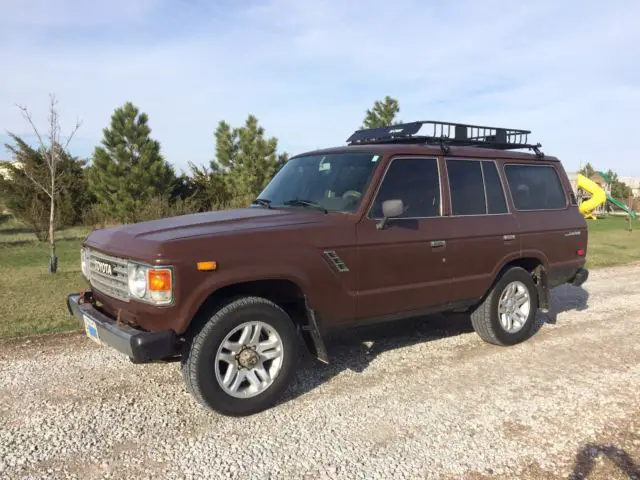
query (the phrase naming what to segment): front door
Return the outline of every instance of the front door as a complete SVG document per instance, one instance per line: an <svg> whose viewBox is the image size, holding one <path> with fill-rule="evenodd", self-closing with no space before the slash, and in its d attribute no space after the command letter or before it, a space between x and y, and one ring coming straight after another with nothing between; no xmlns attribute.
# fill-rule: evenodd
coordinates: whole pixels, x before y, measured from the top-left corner
<svg viewBox="0 0 640 480"><path fill-rule="evenodd" d="M357 235L359 263L357 300L357 317L362 319L422 311L447 303L449 299L449 242L451 235L449 219L442 217L442 194L439 163L436 158L393 158L389 164L368 213L357 226ZM382 203L387 200L402 200L405 212L399 217L389 219L381 230L378 225L382 219Z"/></svg>

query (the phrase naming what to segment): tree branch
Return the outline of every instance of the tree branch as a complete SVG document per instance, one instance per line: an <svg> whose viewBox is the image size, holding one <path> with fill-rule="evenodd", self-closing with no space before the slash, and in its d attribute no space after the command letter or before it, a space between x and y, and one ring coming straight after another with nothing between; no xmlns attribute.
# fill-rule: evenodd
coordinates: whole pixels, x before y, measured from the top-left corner
<svg viewBox="0 0 640 480"><path fill-rule="evenodd" d="M16 106L22 113L25 119L27 120L38 139L41 148L46 151L46 147L42 138L32 119L31 115L27 108L16 103Z"/></svg>
<svg viewBox="0 0 640 480"><path fill-rule="evenodd" d="M67 150L68 147L75 134L78 130L80 127L82 123L78 118L76 122L75 126L69 136L64 146L64 150Z"/></svg>
<svg viewBox="0 0 640 480"><path fill-rule="evenodd" d="M60 171L56 173L55 178L56 183L64 177L64 171Z"/></svg>
<svg viewBox="0 0 640 480"><path fill-rule="evenodd" d="M25 169L22 169L22 171L27 177L29 179L37 186L41 189L51 198L52 198L52 193L50 192L40 183Z"/></svg>
<svg viewBox="0 0 640 480"><path fill-rule="evenodd" d="M49 138L50 142L49 161L49 167L51 171L52 180L54 179L57 162L57 157L59 146L59 132L60 128L59 126L57 108L56 110L57 101L54 95L50 93L49 118Z"/></svg>

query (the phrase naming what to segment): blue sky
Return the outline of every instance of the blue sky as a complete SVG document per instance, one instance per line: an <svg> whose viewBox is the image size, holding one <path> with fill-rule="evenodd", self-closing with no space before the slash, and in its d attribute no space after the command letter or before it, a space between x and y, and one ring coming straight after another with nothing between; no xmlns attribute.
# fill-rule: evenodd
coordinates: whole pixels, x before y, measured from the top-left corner
<svg viewBox="0 0 640 480"><path fill-rule="evenodd" d="M77 117L84 122L70 148L77 155L90 156L115 108L130 100L149 115L153 136L160 141L165 158L181 169L190 161L206 164L214 153L213 129L221 118L239 126L250 112L257 116L268 134L278 136L281 148L293 154L313 148L341 144L360 125L365 112L375 100L390 95L400 99L401 120L436 119L533 129L532 139L543 143L543 151L561 157L568 171L587 161L602 169L613 168L623 175L640 175L639 152L630 138L637 138L636 118L640 110L640 28L640 4L637 0L516 2L512 1L340 0L221 0L114 0L107 2L68 0L0 0L0 142L4 144L6 130L28 137L29 129L14 104L26 104L44 129L49 91L58 95L64 131L69 131ZM0 148L0 159L9 155Z"/></svg>

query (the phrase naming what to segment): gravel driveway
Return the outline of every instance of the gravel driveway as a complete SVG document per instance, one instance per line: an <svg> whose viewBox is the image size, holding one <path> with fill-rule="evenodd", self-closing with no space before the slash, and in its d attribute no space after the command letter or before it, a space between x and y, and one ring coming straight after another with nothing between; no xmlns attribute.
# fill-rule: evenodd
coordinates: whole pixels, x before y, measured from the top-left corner
<svg viewBox="0 0 640 480"><path fill-rule="evenodd" d="M177 364L137 365L77 334L0 344L0 478L287 478L465 478L565 478L640 479L640 266L593 271L585 290L567 286L554 290L552 313L538 317L545 324L532 340L512 348L496 347L482 342L471 330L468 317L431 317L401 324L373 327L340 335L329 345L333 363L327 366L307 360L285 400L275 408L252 417L233 419L206 412L185 392Z"/></svg>

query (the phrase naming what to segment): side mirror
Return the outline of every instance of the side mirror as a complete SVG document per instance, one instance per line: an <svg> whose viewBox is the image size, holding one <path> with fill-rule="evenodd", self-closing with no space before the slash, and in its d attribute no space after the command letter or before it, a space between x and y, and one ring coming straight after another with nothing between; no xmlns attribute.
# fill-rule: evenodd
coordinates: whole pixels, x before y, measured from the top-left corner
<svg viewBox="0 0 640 480"><path fill-rule="evenodd" d="M398 199L394 199L392 200L387 200L382 203L383 218L377 225L377 229L382 229L387 225L388 219L392 218L399 217L404 213L404 205L402 200Z"/></svg>
<svg viewBox="0 0 640 480"><path fill-rule="evenodd" d="M383 202L382 206L383 218L392 218L401 216L404 212L404 205L402 200L398 199L388 200Z"/></svg>

